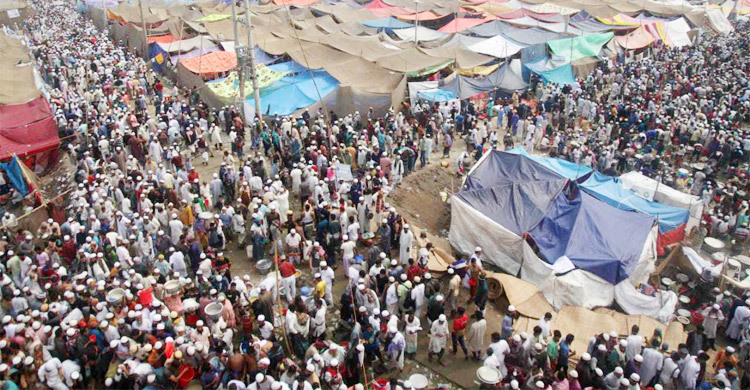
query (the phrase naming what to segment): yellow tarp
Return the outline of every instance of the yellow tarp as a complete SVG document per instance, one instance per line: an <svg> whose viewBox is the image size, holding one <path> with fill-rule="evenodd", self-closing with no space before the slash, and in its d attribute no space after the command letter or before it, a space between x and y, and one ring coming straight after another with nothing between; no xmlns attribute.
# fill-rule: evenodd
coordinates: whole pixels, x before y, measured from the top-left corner
<svg viewBox="0 0 750 390"><path fill-rule="evenodd" d="M231 15L223 14L211 14L204 16L195 20L195 22L213 22L227 19L231 19Z"/></svg>
<svg viewBox="0 0 750 390"><path fill-rule="evenodd" d="M458 69L457 71L460 75L467 76L486 76L490 74L499 68L499 64L493 64L495 65L483 66L481 65L466 69Z"/></svg>
<svg viewBox="0 0 750 390"><path fill-rule="evenodd" d="M231 99L235 97L239 90L239 81L237 76L237 72L231 72L228 77L225 78L220 81L207 83L208 88L218 96L225 99ZM260 89L268 86L279 80L286 75L284 73L275 71L261 64L261 65L256 66L256 72L258 79L258 85ZM253 91L252 82L248 79L245 83L245 97L254 92Z"/></svg>

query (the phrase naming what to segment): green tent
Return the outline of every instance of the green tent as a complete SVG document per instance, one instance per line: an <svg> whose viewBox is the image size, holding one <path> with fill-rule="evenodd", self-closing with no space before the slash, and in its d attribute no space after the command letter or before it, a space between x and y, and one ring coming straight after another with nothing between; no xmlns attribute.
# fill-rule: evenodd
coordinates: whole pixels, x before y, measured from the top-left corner
<svg viewBox="0 0 750 390"><path fill-rule="evenodd" d="M611 31L607 33L599 34L570 38L548 41L547 43L551 52L556 55L563 57L569 61L573 61L587 57L593 57L598 55L602 47L612 39L614 35Z"/></svg>

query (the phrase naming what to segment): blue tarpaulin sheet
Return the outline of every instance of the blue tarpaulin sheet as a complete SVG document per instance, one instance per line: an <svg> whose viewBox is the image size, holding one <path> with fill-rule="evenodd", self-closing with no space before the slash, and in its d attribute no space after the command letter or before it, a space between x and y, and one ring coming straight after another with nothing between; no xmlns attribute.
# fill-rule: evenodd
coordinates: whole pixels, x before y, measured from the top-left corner
<svg viewBox="0 0 750 390"><path fill-rule="evenodd" d="M286 61L288 62L283 62L275 64L268 65L269 70L270 69L281 73L290 74L298 73L308 71L308 69L302 65L294 61Z"/></svg>
<svg viewBox="0 0 750 390"><path fill-rule="evenodd" d="M9 163L0 163L0 169L5 171L9 179L11 186L21 193L24 197L29 194L29 189L25 179L24 179L20 164L18 157L14 156Z"/></svg>
<svg viewBox="0 0 750 390"><path fill-rule="evenodd" d="M641 255L644 243L653 225L654 219L648 215L621 210L611 206L582 191L576 191L577 195L571 200L564 193L559 195L553 203L550 211L530 233L546 261L553 264L561 257L566 256L576 267L593 273L615 285L628 277L633 271Z"/></svg>
<svg viewBox="0 0 750 390"><path fill-rule="evenodd" d="M527 232L538 223L545 215L556 195L562 191L567 181L563 179L552 181L542 181L519 183L509 183L486 188L459 192L458 197L475 209L507 229L519 235Z"/></svg>
<svg viewBox="0 0 750 390"><path fill-rule="evenodd" d="M550 83L560 85L570 85L575 83L575 79L572 68L571 64L568 63L549 70L545 70L538 73L543 80L545 84Z"/></svg>
<svg viewBox="0 0 750 390"><path fill-rule="evenodd" d="M497 151L491 151L480 163L476 165L467 178L464 186L464 190L474 190L512 183L519 183L543 181L555 181L564 180L564 178L550 170L535 162L522 156L515 154L505 153Z"/></svg>
<svg viewBox="0 0 750 390"><path fill-rule="evenodd" d="M361 22L361 24L367 27L381 29L398 29L414 27L414 24L401 21L392 17L386 17L388 18L375 19Z"/></svg>
<svg viewBox="0 0 750 390"><path fill-rule="evenodd" d="M512 149L505 151L507 152L524 156L542 165L563 177L564 177L570 180L576 180L585 176L594 171L589 167L564 160L563 159L537 156L529 154L521 145Z"/></svg>
<svg viewBox="0 0 750 390"><path fill-rule="evenodd" d="M261 105L264 115L289 115L299 109L308 107L335 90L339 84L337 80L324 71L314 71L311 76L309 72L304 72L294 76L284 78L261 91Z"/></svg>
<svg viewBox="0 0 750 390"><path fill-rule="evenodd" d="M447 102L451 100L458 99L458 94L452 91L448 90L443 90L440 89L436 90L420 91L417 93L418 97L432 102Z"/></svg>
<svg viewBox="0 0 750 390"><path fill-rule="evenodd" d="M637 211L651 216L657 219L661 233L666 233L688 222L690 211L661 203L649 201L639 196L631 190L624 188L621 184L618 179L595 172L588 179L580 185L583 189L605 202L621 210Z"/></svg>

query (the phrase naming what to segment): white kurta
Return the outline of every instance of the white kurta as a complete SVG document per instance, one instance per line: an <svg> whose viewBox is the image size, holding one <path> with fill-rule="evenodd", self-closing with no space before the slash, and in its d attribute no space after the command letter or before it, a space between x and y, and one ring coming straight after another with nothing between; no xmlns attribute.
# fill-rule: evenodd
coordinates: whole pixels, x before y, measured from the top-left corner
<svg viewBox="0 0 750 390"><path fill-rule="evenodd" d="M466 340L468 344L468 349L473 352L482 352L484 348L484 335L486 331L487 323L485 319L482 319L473 323L468 331Z"/></svg>
<svg viewBox="0 0 750 390"><path fill-rule="evenodd" d="M447 343L447 339L449 335L448 322L434 321L431 326L430 334L429 348L428 346L429 352L438 353L445 348Z"/></svg>
<svg viewBox="0 0 750 390"><path fill-rule="evenodd" d="M404 230L401 233L400 238L399 259L402 265L407 265L409 259L411 254L411 249L414 240L414 236L411 230L408 231Z"/></svg>
<svg viewBox="0 0 750 390"><path fill-rule="evenodd" d="M405 339L406 343L405 350L406 353L417 353L418 333L421 328L421 324L419 319L416 315L412 321L406 321L405 328Z"/></svg>
<svg viewBox="0 0 750 390"><path fill-rule="evenodd" d="M657 350L653 348L645 348L642 353L643 359L643 363L641 366L640 377L641 375L641 383L648 384L658 371L662 369L664 358L663 354Z"/></svg>

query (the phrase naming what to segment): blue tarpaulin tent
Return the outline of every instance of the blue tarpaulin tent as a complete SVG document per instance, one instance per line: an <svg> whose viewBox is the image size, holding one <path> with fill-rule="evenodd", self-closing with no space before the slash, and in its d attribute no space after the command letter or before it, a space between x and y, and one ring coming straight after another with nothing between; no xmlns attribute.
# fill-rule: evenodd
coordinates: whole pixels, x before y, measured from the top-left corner
<svg viewBox="0 0 750 390"><path fill-rule="evenodd" d="M576 180L584 177L593 171L591 168L583 165L573 163L563 159L537 156L529 154L522 146L519 146L506 151L509 153L521 155L535 161L556 173L570 180Z"/></svg>
<svg viewBox="0 0 750 390"><path fill-rule="evenodd" d="M464 185L464 190L474 190L512 183L519 183L543 181L557 181L565 179L552 171L529 159L519 155L492 151L481 160L469 174Z"/></svg>
<svg viewBox="0 0 750 390"><path fill-rule="evenodd" d="M458 94L452 91L448 90L437 89L437 90L418 91L418 97L432 102L449 102L447 101L458 99Z"/></svg>
<svg viewBox="0 0 750 390"><path fill-rule="evenodd" d="M11 186L24 196L28 195L29 191L29 187L23 175L19 160L17 156L13 156L10 162L4 163L0 163L0 169L5 171L9 179Z"/></svg>
<svg viewBox="0 0 750 390"><path fill-rule="evenodd" d="M308 72L302 72L295 76L289 76L282 79L261 91L261 105L264 115L289 115L299 109L307 107L313 104L331 92L335 91L339 83L337 80L324 71L313 71L312 75ZM252 97L248 98L252 102Z"/></svg>
<svg viewBox="0 0 750 390"><path fill-rule="evenodd" d="M552 181L542 181L519 183L509 183L475 190L461 191L457 196L462 200L485 216L511 231L519 235L527 232L533 227L545 216L552 200L564 188L567 181L563 179Z"/></svg>
<svg viewBox="0 0 750 390"><path fill-rule="evenodd" d="M641 197L631 190L624 188L616 178L604 175L595 171L588 179L580 185L583 189L605 202L619 209L632 211L636 211L647 214L658 219L660 233L665 233L673 230L687 223L689 216L689 210L647 200Z"/></svg>
<svg viewBox="0 0 750 390"><path fill-rule="evenodd" d="M269 65L268 66L269 69L282 73L291 74L303 72L307 72L309 69L300 64L294 61L286 61L288 62L283 62L275 64Z"/></svg>
<svg viewBox="0 0 750 390"><path fill-rule="evenodd" d="M570 200L566 194L560 194L554 201L551 209L538 225L531 230L530 234L547 262L553 264L563 256L567 257L576 267L593 273L613 284L619 283L629 277L638 262L643 249L643 245L653 225L654 219L649 215L621 210L606 204L582 191L575 191L576 195Z"/></svg>

